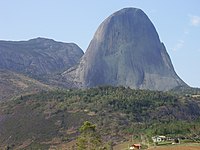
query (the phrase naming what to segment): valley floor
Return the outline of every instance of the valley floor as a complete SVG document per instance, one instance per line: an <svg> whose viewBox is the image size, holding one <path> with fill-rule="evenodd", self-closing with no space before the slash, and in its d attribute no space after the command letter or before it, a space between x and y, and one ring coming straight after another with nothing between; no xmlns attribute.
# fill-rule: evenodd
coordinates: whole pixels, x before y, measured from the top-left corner
<svg viewBox="0 0 200 150"><path fill-rule="evenodd" d="M200 150L200 146L189 146L185 145L183 146L165 146L152 148L148 149L150 150L155 150L153 149L158 150Z"/></svg>
<svg viewBox="0 0 200 150"><path fill-rule="evenodd" d="M148 150L200 150L200 144L198 143L190 143L186 144L180 144L176 145L160 146L153 146L147 149ZM122 143L118 145L114 146L113 150L129 150L128 148L129 142L124 142L126 143Z"/></svg>

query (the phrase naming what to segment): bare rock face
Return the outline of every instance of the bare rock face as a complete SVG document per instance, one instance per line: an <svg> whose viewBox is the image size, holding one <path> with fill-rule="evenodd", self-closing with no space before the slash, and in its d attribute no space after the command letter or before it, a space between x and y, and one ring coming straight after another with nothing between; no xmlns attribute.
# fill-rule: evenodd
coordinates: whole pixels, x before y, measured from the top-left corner
<svg viewBox="0 0 200 150"><path fill-rule="evenodd" d="M0 41L0 69L5 69L33 76L38 76L62 72L67 69L78 63L78 62L83 54L83 51L75 44L71 43L67 43L57 42L53 40L49 39L41 38L37 38L27 41Z"/></svg>
<svg viewBox="0 0 200 150"><path fill-rule="evenodd" d="M174 69L169 56L166 51L164 44L160 40L155 28L150 20L142 10L134 8L125 8L113 14L102 23L97 30L86 52L82 58L78 66L71 68L62 74L75 83L79 87L92 87L105 85L122 86L133 88L156 90L168 90L178 86L186 86L186 84L179 78Z"/></svg>

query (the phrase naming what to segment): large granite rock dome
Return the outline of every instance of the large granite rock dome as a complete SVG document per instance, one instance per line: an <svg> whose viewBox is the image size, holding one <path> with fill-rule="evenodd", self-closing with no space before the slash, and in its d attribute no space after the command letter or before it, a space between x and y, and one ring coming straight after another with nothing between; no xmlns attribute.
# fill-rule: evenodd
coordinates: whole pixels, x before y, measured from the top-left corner
<svg viewBox="0 0 200 150"><path fill-rule="evenodd" d="M76 83L77 86L88 87L92 87L105 85L122 86L133 88L156 90L168 90L180 85L182 86L186 85L178 76L175 72L169 56L164 45L160 40L155 28L150 20L142 10L135 8L125 8L113 14L101 23L88 47L87 51L81 59L79 65L68 70L63 74L71 80Z"/></svg>

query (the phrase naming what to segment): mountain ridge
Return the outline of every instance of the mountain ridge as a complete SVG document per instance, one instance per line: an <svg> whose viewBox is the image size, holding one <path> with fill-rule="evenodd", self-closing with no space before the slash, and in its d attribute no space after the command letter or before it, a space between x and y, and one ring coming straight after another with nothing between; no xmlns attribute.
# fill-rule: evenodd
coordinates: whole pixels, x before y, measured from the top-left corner
<svg viewBox="0 0 200 150"><path fill-rule="evenodd" d="M64 70L69 68L78 62L80 58L83 54L83 52L76 44L72 43L68 43L58 42L51 39L41 38L34 38L36 39L31 39L27 41L0 41L0 68L2 69L6 69L14 71L28 75L38 76L43 75L55 73L64 71Z"/></svg>

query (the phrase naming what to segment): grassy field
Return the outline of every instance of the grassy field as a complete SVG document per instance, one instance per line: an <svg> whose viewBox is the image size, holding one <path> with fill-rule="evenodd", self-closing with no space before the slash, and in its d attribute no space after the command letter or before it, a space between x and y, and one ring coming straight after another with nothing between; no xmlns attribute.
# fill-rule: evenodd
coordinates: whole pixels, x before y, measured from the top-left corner
<svg viewBox="0 0 200 150"><path fill-rule="evenodd" d="M185 143L183 144L171 145L155 146L155 147L153 146L147 149L148 150L200 150L200 144L198 143ZM129 150L128 148L131 144L131 142L127 141L128 142L124 142L114 146L113 149L114 150ZM137 143L136 141L135 143Z"/></svg>
<svg viewBox="0 0 200 150"><path fill-rule="evenodd" d="M143 149L141 150L200 150L200 144L198 143L199 144L193 143L190 143L186 144L181 144L173 145L161 146L157 146L146 149L141 148ZM76 141L74 139L73 141L66 143L55 145L50 146L49 150L53 150L58 149L62 150L63 149L69 150L73 150L73 145L76 145ZM112 148L114 149L112 150L129 150L129 148L128 148L131 144L132 143L128 141L126 142L120 143Z"/></svg>
<svg viewBox="0 0 200 150"><path fill-rule="evenodd" d="M117 145L113 147L113 150L127 150L127 149L130 144L130 142L124 142L122 143Z"/></svg>
<svg viewBox="0 0 200 150"><path fill-rule="evenodd" d="M196 145L192 145L190 146L191 145L186 146L188 145L183 145L177 146L178 145L174 146L169 146L155 147L148 149L149 150L200 150L200 145L198 146L199 145L194 146Z"/></svg>
<svg viewBox="0 0 200 150"><path fill-rule="evenodd" d="M187 145L183 146L184 145L180 146L166 146L154 147L147 149L150 150L200 150L200 146L185 146ZM124 145L118 145L116 146L115 146L113 150L128 150L127 145L125 146L126 145L122 146Z"/></svg>

